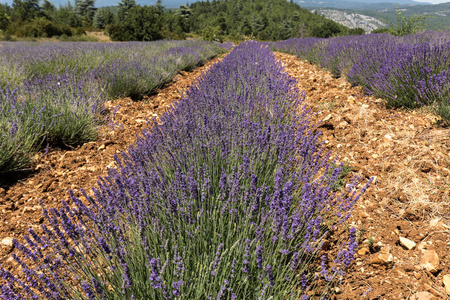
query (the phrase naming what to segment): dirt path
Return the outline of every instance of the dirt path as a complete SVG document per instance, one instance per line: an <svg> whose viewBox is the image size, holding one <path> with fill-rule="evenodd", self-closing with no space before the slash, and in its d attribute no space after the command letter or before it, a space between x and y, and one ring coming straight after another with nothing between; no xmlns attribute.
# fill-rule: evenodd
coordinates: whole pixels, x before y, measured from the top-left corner
<svg viewBox="0 0 450 300"><path fill-rule="evenodd" d="M353 88L342 79L333 79L331 74L286 54L276 53L290 74L299 80L299 89L305 90L307 103L316 113L317 121L322 120L323 139L327 148L342 161L355 168L353 174L360 174L364 182L371 176L376 176L376 181L358 204L350 221L358 229L360 244L358 254L344 283L339 288L337 298L344 299L413 299L412 295L422 292L428 293L437 299L445 299L444 275L450 274L450 204L449 199L450 169L448 151L450 147L450 131L433 126L435 119L432 115L415 111L386 110L379 99L364 96L360 88ZM37 158L35 166L37 173L10 186L0 185L0 262L9 268L14 269L14 262L8 257L12 250L11 238L21 238L29 227L38 228L43 219L38 199L42 199L48 207L58 207L62 198L70 202L67 191L71 188L78 197L80 188L88 189L96 184L98 176L104 175L107 167L113 165L113 155L127 149L145 124L145 119L157 116L173 103L201 73L214 63L217 59L191 73L182 73L175 78L174 82L144 102L133 102L126 98L106 104L111 110L120 105L114 119L117 126L104 126L99 140L68 151L53 150ZM428 260L428 270L420 267L425 253ZM411 251L406 248L411 242L416 243ZM405 245L400 245L400 236ZM432 260L438 257L439 264Z"/></svg>
<svg viewBox="0 0 450 300"><path fill-rule="evenodd" d="M282 61L290 75L299 80L298 87L306 92L306 102L317 114L317 121L322 120L323 141L334 156L339 155L339 161L348 163L365 181L372 176L376 178L375 182L358 204L350 221L359 231L360 248L344 284L339 289L339 299L393 299L414 299L416 293L421 292L418 296L425 297L427 292L437 299L447 299L443 282L444 275L450 274L450 208L449 191L450 177L450 130L436 128L434 115L416 111L388 110L383 107L381 99L365 96L360 87L352 87L342 79L333 79L331 74L287 54L276 53L277 58ZM420 265L429 262L428 271ZM450 296L450 281L447 292ZM407 246L415 248L408 251Z"/></svg>
<svg viewBox="0 0 450 300"><path fill-rule="evenodd" d="M101 42L112 42L109 36L104 33L106 32L102 31L86 31L86 35L89 36L93 37L100 41Z"/></svg>

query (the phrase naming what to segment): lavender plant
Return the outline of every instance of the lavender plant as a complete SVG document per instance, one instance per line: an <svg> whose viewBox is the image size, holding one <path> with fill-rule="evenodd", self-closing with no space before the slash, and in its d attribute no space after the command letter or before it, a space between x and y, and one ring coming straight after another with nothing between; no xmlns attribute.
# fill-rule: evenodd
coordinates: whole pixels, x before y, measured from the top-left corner
<svg viewBox="0 0 450 300"><path fill-rule="evenodd" d="M4 62L5 72L0 73L3 77L8 78L12 77L11 73L18 73L13 77L17 79L13 82L9 82L10 86L14 84L19 85L25 80L35 77L40 77L48 75L55 75L67 74L84 76L101 65L120 60L131 64L136 61L138 61L146 66L152 66L154 63L161 64L157 58L161 58L164 62L166 51L172 48L183 48L192 49L190 54L197 53L195 57L196 61L190 62L195 64L204 62L210 58L229 49L225 49L214 44L201 41L156 41L154 42L100 43L78 43L74 42L60 43L3 43L3 47L0 50L0 59Z"/></svg>
<svg viewBox="0 0 450 300"><path fill-rule="evenodd" d="M22 168L30 164L30 159L44 140L52 145L76 145L96 139L98 123L102 122L101 115L103 104L107 97L130 96L134 98L141 98L168 82L181 70L189 70L204 63L219 53L226 52L225 48L210 43L194 41L163 41L148 43L131 43L103 44L99 43L21 44L6 43L0 49L0 60L3 64L0 68L0 86L4 91L0 96L0 123L4 124L0 129L0 136L5 137L0 140L0 174ZM11 128L20 128L17 132L21 138L16 141L8 138ZM11 95L7 90L15 90ZM31 136L23 137L22 134Z"/></svg>
<svg viewBox="0 0 450 300"><path fill-rule="evenodd" d="M268 47L256 42L245 42L236 48L221 62L212 67L197 85L191 87L182 101L158 120L150 121L149 127L127 151L116 157L116 168L109 168L107 176L100 178L92 196L83 192L86 202L70 194L73 207L64 202L61 209L43 209L49 225L42 225L42 235L30 229L26 246L14 241L19 253L13 255L25 274L22 280L0 267L3 283L0 295L3 299L29 298L36 299L306 299L312 297L325 298L330 292L326 286L316 287L317 279L323 279L329 285L338 280L352 260L355 247L354 232L350 231L350 239L342 245L337 258L318 257L326 229L347 219L353 204L361 195L353 190L356 180L341 194L332 188L343 169L334 167L318 141L319 133L313 131L309 112L302 105L303 97L296 88L296 81L287 75Z"/></svg>
<svg viewBox="0 0 450 300"><path fill-rule="evenodd" d="M32 154L38 149L44 138L42 127L42 112L25 103L19 103L16 91L6 88L0 91L0 171L1 174L3 170L21 169L29 165L32 159Z"/></svg>
<svg viewBox="0 0 450 300"><path fill-rule="evenodd" d="M448 82L450 59L450 51L449 32L424 32L419 34L402 37L397 37L387 34L373 34L364 36L348 37L341 37L320 41L313 41L305 39L295 39L272 44L273 48L294 54L305 59L315 56L311 61L329 70L336 76L344 75L353 84L362 86L366 92L385 99L388 107L400 107L413 108L426 105L436 112L446 122L450 121L449 106L449 86Z"/></svg>

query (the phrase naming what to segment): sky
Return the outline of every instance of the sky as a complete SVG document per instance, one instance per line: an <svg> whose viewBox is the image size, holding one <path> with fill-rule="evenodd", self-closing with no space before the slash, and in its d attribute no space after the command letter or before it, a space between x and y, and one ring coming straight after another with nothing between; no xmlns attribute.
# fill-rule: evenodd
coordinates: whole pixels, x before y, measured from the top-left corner
<svg viewBox="0 0 450 300"><path fill-rule="evenodd" d="M414 1L421 2L427 2L435 4L450 2L450 0L416 0Z"/></svg>

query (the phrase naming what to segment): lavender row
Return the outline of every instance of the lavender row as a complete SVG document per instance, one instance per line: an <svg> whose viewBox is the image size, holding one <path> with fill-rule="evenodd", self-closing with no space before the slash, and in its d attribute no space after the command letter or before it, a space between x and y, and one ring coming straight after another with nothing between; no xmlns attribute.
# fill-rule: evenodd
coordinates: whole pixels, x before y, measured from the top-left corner
<svg viewBox="0 0 450 300"><path fill-rule="evenodd" d="M113 99L120 96L127 96L137 99L149 94L171 80L180 70L190 70L205 63L209 59L227 50L211 43L188 41L164 41L148 43L110 43L106 44L96 43L59 43L26 44L4 43L0 50L0 59L2 63L0 69L0 174L28 166L34 153L43 144L74 146L95 139L97 126L102 120L103 103L108 97Z"/></svg>
<svg viewBox="0 0 450 300"><path fill-rule="evenodd" d="M388 107L400 107L413 108L427 105L446 121L450 120L449 100L450 90L450 83L448 79L450 74L450 32L425 32L415 35L403 37L397 37L387 34L374 34L363 36L340 37L331 39L293 39L273 44L274 49L290 53L317 64L329 70L337 77L343 75L353 84L362 86L367 93L385 99Z"/></svg>
<svg viewBox="0 0 450 300"><path fill-rule="evenodd" d="M100 178L92 196L83 193L89 205L71 194L73 209L64 202L61 209L43 209L49 225L42 225L42 236L30 229L24 245L14 241L17 252L12 257L21 265L25 278L20 280L4 269L0 269L3 280L0 294L3 299L29 298L35 299L291 299L326 298L351 262L356 246L354 229L350 230L350 239L340 246L338 257L319 256L327 230L346 220L353 205L361 195L354 190L356 180L343 192L334 191L333 186L342 171L341 167L334 168L318 141L319 136L310 120L311 114L301 105L304 97L296 88L296 81L289 77L267 46L256 42L245 42L238 46L221 62L213 66L197 85L191 87L184 98L171 110L149 124L135 144L116 158L116 168L109 168L107 176ZM319 278L326 284L317 287Z"/></svg>

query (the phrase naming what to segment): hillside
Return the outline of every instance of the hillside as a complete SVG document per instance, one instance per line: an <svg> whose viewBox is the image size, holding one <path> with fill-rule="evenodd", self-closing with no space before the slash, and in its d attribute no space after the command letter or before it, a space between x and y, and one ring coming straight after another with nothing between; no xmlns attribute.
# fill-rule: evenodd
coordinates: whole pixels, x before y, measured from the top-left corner
<svg viewBox="0 0 450 300"><path fill-rule="evenodd" d="M314 14L292 1L280 0L230 0L226 1L205 1L192 3L189 7L188 27L191 31L208 38L217 39L217 36L245 36L249 38L256 38L260 40L282 40L294 37L316 36L317 37L328 37L334 35L343 35L353 33L346 27L317 14Z"/></svg>
<svg viewBox="0 0 450 300"><path fill-rule="evenodd" d="M401 6L400 7L401 11L405 16L420 15L428 16L426 30L444 30L450 28L450 2L446 3L431 5ZM395 22L396 14L396 8L392 8L376 11L367 10L357 11L353 11L355 12L363 14L374 17L380 20L386 20L390 22Z"/></svg>
<svg viewBox="0 0 450 300"><path fill-rule="evenodd" d="M375 3L375 1L360 2L354 1L323 1L306 0L299 1L300 5L313 11L318 11L318 13L351 28L353 23L360 24L362 28L370 27L374 27L379 21L383 23L396 23L396 18L397 2L381 2ZM430 30L443 30L450 27L450 3L432 4L421 2L407 1L399 1L399 8L405 16L420 15L429 16L425 29ZM378 20L373 20L364 25L369 16ZM362 18L360 15L367 16Z"/></svg>
<svg viewBox="0 0 450 300"><path fill-rule="evenodd" d="M348 12L344 10L330 9L315 9L313 11L345 26L352 29L357 28L362 28L366 33L370 33L374 30L388 26L385 22L380 21L380 20L370 16L356 13L352 12Z"/></svg>
<svg viewBox="0 0 450 300"><path fill-rule="evenodd" d="M350 0L339 1L325 0L327 1L311 0L299 0L295 1L303 7L308 8L324 8L347 9L370 10L378 10L394 8L395 9L397 5L406 6L406 5L411 6L420 6L431 5L431 3L413 1L411 0L401 0L397 1L389 0L381 0L359 1L348 1Z"/></svg>

